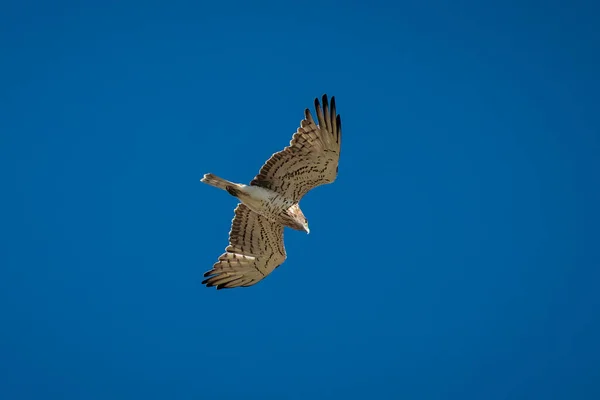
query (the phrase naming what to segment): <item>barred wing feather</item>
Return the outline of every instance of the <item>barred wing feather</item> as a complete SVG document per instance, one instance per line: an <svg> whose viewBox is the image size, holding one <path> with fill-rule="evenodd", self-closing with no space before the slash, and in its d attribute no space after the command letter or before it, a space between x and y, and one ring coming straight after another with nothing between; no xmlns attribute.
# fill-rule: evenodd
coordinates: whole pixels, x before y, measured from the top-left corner
<svg viewBox="0 0 600 400"><path fill-rule="evenodd" d="M331 183L336 179L337 175L341 144L341 117L336 114L335 97L331 97L331 104L328 103L327 95L322 96L322 109L318 99L314 99L318 125L314 121L309 109L305 109L305 116L296 132L293 136L289 146L271 156L250 184L267 188L277 192L297 202L310 190L320 185Z"/></svg>
<svg viewBox="0 0 600 400"><path fill-rule="evenodd" d="M208 278L201 283L209 287L215 286L219 289L254 285L265 277L285 261L286 255L283 240L283 225L270 221L264 217L252 211L241 202L236 208L229 236L229 244L212 269L203 275Z"/></svg>

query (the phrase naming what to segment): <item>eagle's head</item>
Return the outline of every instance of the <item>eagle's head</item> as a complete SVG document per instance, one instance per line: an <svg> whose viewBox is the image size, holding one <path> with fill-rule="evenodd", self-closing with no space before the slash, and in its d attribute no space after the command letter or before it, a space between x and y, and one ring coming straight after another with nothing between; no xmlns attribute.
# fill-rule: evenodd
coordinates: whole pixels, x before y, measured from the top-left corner
<svg viewBox="0 0 600 400"><path fill-rule="evenodd" d="M294 204L286 210L285 214L287 222L286 225L295 230L304 231L308 234L310 232L307 220L300 208L298 204Z"/></svg>

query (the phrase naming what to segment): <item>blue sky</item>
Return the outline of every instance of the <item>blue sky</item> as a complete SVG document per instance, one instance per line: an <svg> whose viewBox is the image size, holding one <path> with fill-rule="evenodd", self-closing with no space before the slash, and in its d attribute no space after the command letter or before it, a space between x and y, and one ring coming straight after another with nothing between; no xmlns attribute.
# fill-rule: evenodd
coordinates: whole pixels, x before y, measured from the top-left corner
<svg viewBox="0 0 600 400"><path fill-rule="evenodd" d="M550 2L494 2L278 2L8 2L0 13L0 167L3 191L0 200L0 397L4 399L368 399L600 399L600 263L599 240L600 103L598 7L590 2ZM235 199L198 181L208 171L241 183L251 180L265 160L288 143L306 108L323 92L336 97L345 135L337 182L310 192L300 203L311 225L311 235L286 230L287 262L255 287L218 292L201 286L202 277L226 246Z"/></svg>

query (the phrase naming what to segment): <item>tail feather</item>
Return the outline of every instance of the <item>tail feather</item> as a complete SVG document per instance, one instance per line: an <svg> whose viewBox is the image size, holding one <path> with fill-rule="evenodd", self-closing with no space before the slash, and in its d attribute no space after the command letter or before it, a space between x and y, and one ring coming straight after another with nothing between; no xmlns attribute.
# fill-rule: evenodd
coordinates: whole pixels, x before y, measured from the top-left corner
<svg viewBox="0 0 600 400"><path fill-rule="evenodd" d="M206 173L200 181L207 184L224 190L228 190L228 188L234 187L238 186L234 183L229 181L210 173Z"/></svg>

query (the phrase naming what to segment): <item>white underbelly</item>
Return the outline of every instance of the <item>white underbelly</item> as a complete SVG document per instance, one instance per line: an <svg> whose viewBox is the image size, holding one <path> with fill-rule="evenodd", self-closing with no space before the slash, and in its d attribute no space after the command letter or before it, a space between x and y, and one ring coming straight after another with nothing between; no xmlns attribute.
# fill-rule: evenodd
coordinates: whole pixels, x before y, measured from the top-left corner
<svg viewBox="0 0 600 400"><path fill-rule="evenodd" d="M257 186L243 186L242 190L245 194L238 198L253 211L271 220L275 221L279 219L278 217L283 211L290 207L293 203L292 201L271 190Z"/></svg>

